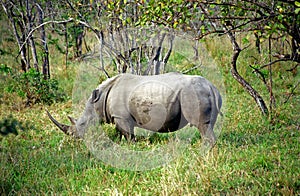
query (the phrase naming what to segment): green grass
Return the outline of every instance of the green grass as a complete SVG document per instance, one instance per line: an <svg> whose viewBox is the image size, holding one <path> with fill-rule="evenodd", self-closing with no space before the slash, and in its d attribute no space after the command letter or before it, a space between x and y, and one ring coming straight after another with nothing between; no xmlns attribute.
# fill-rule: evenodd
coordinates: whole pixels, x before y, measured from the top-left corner
<svg viewBox="0 0 300 196"><path fill-rule="evenodd" d="M72 115L72 104L71 100L61 103L56 103L50 106L36 105L29 108L22 105L22 100L16 96L8 94L2 94L0 104L0 121L12 115L20 124L27 125L16 135L0 136L0 195L37 195L41 194L76 195L88 194L111 195L121 194L126 195L300 195L300 166L299 95L299 87L287 103L283 103L286 99L285 93L290 92L291 87L299 77L299 73L295 77L290 73L274 74L274 80L276 85L275 92L277 100L277 106L272 123L267 119L261 116L253 100L228 73L231 54L231 46L226 47L220 46L217 39L208 41L207 46L223 75L226 89L226 111L222 131L219 136L217 144L212 151L204 155L200 152L201 138L195 141L181 152L181 156L164 166L150 170L137 172L115 168L100 161L90 152L83 141L73 139L65 135L52 125L45 112L46 107L60 122L69 123L66 115ZM61 85L71 98L74 79L78 63L74 63L66 70L56 67L53 71L55 78L59 79ZM153 136L151 143L146 139L142 139L136 144L128 144L121 140L121 145L126 147L147 149L159 145L168 140L168 136ZM264 92L265 88L246 67L251 58L246 55L241 57L239 69L255 87ZM112 125L105 125L104 127L111 137L115 136ZM10 64L9 57L1 58L1 63ZM59 57L51 59L52 63L59 65ZM179 56L171 60L174 62L183 58ZM262 93L267 100L267 93Z"/></svg>
<svg viewBox="0 0 300 196"><path fill-rule="evenodd" d="M236 130L224 130L221 135L216 146L213 151L205 156L201 155L197 143L190 146L183 152L182 156L164 167L144 172L136 172L117 169L106 165L92 156L83 143L72 139L62 134L50 124L44 111L37 107L24 111L17 117L21 119L25 115L26 119L35 118L35 128L21 132L16 136L11 135L1 139L1 192L5 193L32 194L50 193L63 194L103 193L110 194L120 193L127 194L180 194L241 194L245 195L254 194L276 194L291 195L299 193L299 131L295 130L288 131L283 128L275 128L270 131L266 129L269 125L264 123L262 119L257 119L261 122L254 125L248 125L243 119L237 127L230 125Z"/></svg>

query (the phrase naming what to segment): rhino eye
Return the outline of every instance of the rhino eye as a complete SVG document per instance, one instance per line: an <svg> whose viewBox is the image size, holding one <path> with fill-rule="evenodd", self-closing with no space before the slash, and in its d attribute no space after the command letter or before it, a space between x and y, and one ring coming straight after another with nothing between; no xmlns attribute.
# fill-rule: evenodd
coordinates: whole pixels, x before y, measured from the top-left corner
<svg viewBox="0 0 300 196"><path fill-rule="evenodd" d="M85 126L85 122L83 122L78 125L82 126Z"/></svg>

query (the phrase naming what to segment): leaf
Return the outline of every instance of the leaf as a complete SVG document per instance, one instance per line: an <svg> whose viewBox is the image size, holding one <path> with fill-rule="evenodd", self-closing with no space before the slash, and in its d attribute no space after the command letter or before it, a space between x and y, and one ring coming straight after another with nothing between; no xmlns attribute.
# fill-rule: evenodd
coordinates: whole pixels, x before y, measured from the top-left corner
<svg viewBox="0 0 300 196"><path fill-rule="evenodd" d="M298 8L295 10L295 14L298 14L300 12L300 8Z"/></svg>
<svg viewBox="0 0 300 196"><path fill-rule="evenodd" d="M200 21L204 21L205 17L204 13L203 15L202 13L200 20Z"/></svg>
<svg viewBox="0 0 300 196"><path fill-rule="evenodd" d="M202 25L201 28L201 33L204 34L205 34L206 31L205 26Z"/></svg>
<svg viewBox="0 0 300 196"><path fill-rule="evenodd" d="M273 29L269 26L267 24L264 28L267 30Z"/></svg>
<svg viewBox="0 0 300 196"><path fill-rule="evenodd" d="M295 0L295 5L298 7L300 7L300 2L296 1Z"/></svg>
<svg viewBox="0 0 300 196"><path fill-rule="evenodd" d="M176 28L178 26L178 22L176 20L173 25L173 28Z"/></svg>
<svg viewBox="0 0 300 196"><path fill-rule="evenodd" d="M242 38L242 43L245 44L249 44L250 42L248 38L247 37L243 37L245 38Z"/></svg>

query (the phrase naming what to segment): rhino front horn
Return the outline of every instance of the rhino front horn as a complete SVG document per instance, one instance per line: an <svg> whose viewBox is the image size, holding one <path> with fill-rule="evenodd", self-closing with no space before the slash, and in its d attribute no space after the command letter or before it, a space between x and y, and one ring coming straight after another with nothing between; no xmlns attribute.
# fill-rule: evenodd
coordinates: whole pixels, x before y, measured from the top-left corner
<svg viewBox="0 0 300 196"><path fill-rule="evenodd" d="M66 134L68 134L68 130L70 129L70 126L59 123L57 120L52 117L48 110L46 110L48 116L53 123L61 130Z"/></svg>

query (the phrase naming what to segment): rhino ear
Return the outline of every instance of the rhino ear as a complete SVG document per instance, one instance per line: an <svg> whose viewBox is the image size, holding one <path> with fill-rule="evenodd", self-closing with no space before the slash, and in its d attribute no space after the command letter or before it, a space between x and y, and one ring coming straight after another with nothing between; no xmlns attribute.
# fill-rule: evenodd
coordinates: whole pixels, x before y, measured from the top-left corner
<svg viewBox="0 0 300 196"><path fill-rule="evenodd" d="M75 118L68 116L69 119L72 125L75 125L77 120Z"/></svg>
<svg viewBox="0 0 300 196"><path fill-rule="evenodd" d="M95 89L92 93L92 103L94 103L98 101L100 99L101 93L99 89Z"/></svg>

